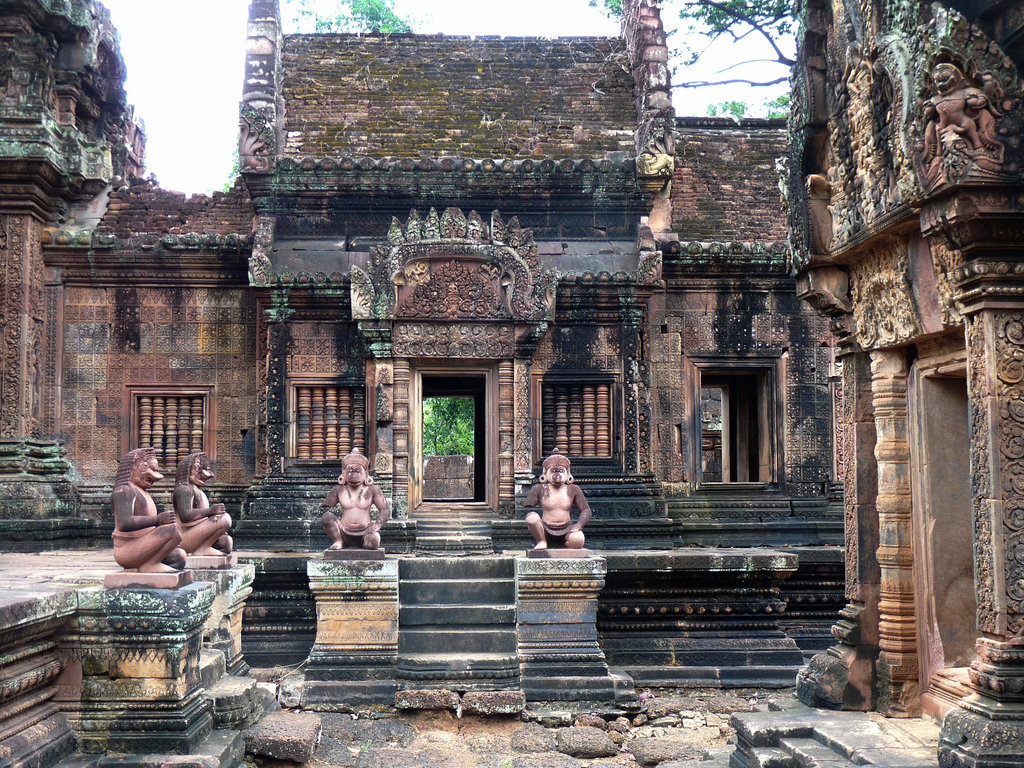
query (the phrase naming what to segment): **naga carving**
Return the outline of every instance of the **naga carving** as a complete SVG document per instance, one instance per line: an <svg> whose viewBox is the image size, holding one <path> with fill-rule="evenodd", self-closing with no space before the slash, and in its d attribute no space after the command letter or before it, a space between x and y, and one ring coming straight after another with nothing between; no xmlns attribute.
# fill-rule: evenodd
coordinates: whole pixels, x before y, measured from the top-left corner
<svg viewBox="0 0 1024 768"><path fill-rule="evenodd" d="M276 143L272 127L267 123L266 119L250 106L243 104L240 109L238 156L240 169L264 173L271 172L276 153Z"/></svg>
<svg viewBox="0 0 1024 768"><path fill-rule="evenodd" d="M557 275L554 271L541 269L532 231L523 229L515 217L506 223L495 210L488 226L474 210L467 217L460 209L448 208L440 217L433 208L424 219L414 209L404 225L394 218L388 236L388 244L374 248L366 270L354 266L351 271L352 312L355 319L466 320L504 320L535 321L549 318L553 310Z"/></svg>

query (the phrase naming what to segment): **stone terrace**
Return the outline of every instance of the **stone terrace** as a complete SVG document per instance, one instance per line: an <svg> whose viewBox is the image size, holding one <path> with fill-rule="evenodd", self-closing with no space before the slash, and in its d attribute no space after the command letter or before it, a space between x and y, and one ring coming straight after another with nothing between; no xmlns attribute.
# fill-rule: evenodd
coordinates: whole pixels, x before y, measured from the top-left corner
<svg viewBox="0 0 1024 768"><path fill-rule="evenodd" d="M293 35L283 38L283 94L286 105L285 156L355 155L409 157L465 156L470 157L601 157L610 152L634 153L635 115L632 80L623 42L616 38L478 38L414 35Z"/></svg>

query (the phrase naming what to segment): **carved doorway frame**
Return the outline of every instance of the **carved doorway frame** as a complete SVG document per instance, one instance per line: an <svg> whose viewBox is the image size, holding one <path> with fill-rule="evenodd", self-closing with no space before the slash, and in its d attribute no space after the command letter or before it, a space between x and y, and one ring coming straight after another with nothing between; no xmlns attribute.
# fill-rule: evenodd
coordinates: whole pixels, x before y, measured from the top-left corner
<svg viewBox="0 0 1024 768"><path fill-rule="evenodd" d="M498 380L499 361L463 359L458 361L448 362L435 360L409 361L410 373L409 400L409 455L408 488L409 514L414 518L417 511L424 509L461 509L497 512L500 480L498 455L499 449L498 419L500 406ZM423 448L422 444L423 380L425 376L482 378L484 382L484 443L483 447L485 487L484 500L471 502L423 501Z"/></svg>

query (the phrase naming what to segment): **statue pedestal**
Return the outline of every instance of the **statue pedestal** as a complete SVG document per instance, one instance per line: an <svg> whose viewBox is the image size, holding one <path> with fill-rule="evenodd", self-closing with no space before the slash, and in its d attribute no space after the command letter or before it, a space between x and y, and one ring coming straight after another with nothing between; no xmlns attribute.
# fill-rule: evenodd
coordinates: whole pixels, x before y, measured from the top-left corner
<svg viewBox="0 0 1024 768"><path fill-rule="evenodd" d="M352 711L376 704L392 705L397 686L395 680L398 646L398 560L343 559L339 560L310 560L307 564L307 574L316 603L317 623L316 641L307 661L305 680L300 701L302 708L321 711Z"/></svg>
<svg viewBox="0 0 1024 768"><path fill-rule="evenodd" d="M231 675L245 675L250 667L242 657L241 638L243 611L246 599L251 593L256 568L249 563L226 568L218 567L193 570L194 578L198 581L214 583L216 594L211 612L202 629L204 648L218 650L224 653L227 673ZM237 555L230 556L237 560Z"/></svg>
<svg viewBox="0 0 1024 768"><path fill-rule="evenodd" d="M174 590L132 587L80 592L80 609L71 632L82 651L82 682L79 721L79 748L85 752L189 754L194 751L212 731L211 702L203 694L199 671L202 629L216 595L213 585L197 582Z"/></svg>
<svg viewBox="0 0 1024 768"><path fill-rule="evenodd" d="M569 558L522 558L516 558L518 641L522 687L529 702L558 702L561 707L575 702L583 706L615 704L615 692L604 654L599 645L596 626L597 596L605 581L606 562L603 557Z"/></svg>
<svg viewBox="0 0 1024 768"><path fill-rule="evenodd" d="M104 581L104 587L108 589L129 588L170 589L177 589L193 583L193 575L192 570L186 570L164 573L139 572L132 570L125 570L106 574Z"/></svg>
<svg viewBox="0 0 1024 768"><path fill-rule="evenodd" d="M186 568L193 569L221 569L233 567L237 565L238 559L237 554L233 553L225 555L189 555L186 559Z"/></svg>
<svg viewBox="0 0 1024 768"><path fill-rule="evenodd" d="M589 549L553 548L548 547L544 549L532 549L528 550L526 556L530 559L578 559L591 557L593 553Z"/></svg>
<svg viewBox="0 0 1024 768"><path fill-rule="evenodd" d="M358 548L334 549L328 549L324 551L324 561L381 561L385 560L385 549L382 547L374 550Z"/></svg>

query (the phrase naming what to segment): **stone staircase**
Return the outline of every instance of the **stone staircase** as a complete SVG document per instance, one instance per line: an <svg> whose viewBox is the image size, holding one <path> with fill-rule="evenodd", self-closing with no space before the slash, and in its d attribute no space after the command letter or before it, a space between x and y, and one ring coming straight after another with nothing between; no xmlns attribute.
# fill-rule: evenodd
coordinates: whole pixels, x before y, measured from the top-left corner
<svg viewBox="0 0 1024 768"><path fill-rule="evenodd" d="M418 552L445 554L484 554L493 552L491 536L491 519L495 514L488 508L468 508L457 505L422 506L414 513L417 525L415 547Z"/></svg>
<svg viewBox="0 0 1024 768"><path fill-rule="evenodd" d="M399 563L399 638L397 676L399 688L405 690L441 688L457 691L519 690L520 676L517 648L514 562L511 557L404 557Z"/></svg>
<svg viewBox="0 0 1024 768"><path fill-rule="evenodd" d="M934 768L937 764L938 724L928 720L886 720L861 712L838 712L810 708L795 703L783 711L744 713L734 715L731 722L737 733L737 747L730 757L730 768L840 768L844 766L876 766L880 768Z"/></svg>
<svg viewBox="0 0 1024 768"><path fill-rule="evenodd" d="M204 649L201 655L199 671L206 697L211 701L215 729L243 729L252 725L267 712L280 708L273 693L260 687L257 680L247 675L230 675L226 673L224 653L218 650Z"/></svg>

